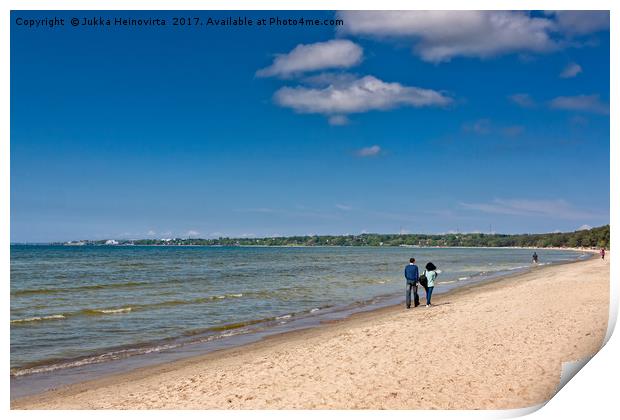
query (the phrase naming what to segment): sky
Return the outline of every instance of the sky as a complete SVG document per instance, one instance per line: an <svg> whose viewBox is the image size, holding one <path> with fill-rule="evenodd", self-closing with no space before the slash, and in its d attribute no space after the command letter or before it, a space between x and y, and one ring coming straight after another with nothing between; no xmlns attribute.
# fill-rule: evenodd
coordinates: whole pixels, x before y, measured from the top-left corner
<svg viewBox="0 0 620 420"><path fill-rule="evenodd" d="M487 232L507 233L571 231L609 223L610 118L609 15L605 12L352 12L190 12L201 19L246 16L255 20L268 17L342 19L344 25L241 27L173 27L171 18L179 12L11 12L11 242L42 242L90 239L255 237L323 234ZM23 27L16 19L54 17L105 17L166 18L165 27Z"/></svg>

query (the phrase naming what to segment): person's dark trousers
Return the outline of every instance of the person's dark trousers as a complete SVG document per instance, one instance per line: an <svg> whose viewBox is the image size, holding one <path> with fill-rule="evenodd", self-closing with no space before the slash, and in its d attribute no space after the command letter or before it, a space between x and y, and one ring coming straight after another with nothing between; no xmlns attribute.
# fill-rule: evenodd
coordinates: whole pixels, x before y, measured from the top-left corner
<svg viewBox="0 0 620 420"><path fill-rule="evenodd" d="M426 303L427 305L431 304L431 298L434 287L434 286L432 287L427 287L426 290Z"/></svg>
<svg viewBox="0 0 620 420"><path fill-rule="evenodd" d="M419 297L417 289L417 282L407 282L406 289L406 307L409 308L411 307L411 295L413 291L414 299L414 307L417 307L419 304Z"/></svg>

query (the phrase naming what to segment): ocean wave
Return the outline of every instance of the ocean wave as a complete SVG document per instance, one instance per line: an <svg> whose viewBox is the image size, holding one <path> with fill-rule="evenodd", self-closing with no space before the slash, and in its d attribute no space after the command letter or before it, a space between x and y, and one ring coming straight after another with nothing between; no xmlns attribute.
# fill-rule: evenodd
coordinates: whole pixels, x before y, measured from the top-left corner
<svg viewBox="0 0 620 420"><path fill-rule="evenodd" d="M529 265L521 265L523 266L518 266L509 268L507 269L511 271L515 270L518 270L530 267ZM540 265L542 265L541 263Z"/></svg>
<svg viewBox="0 0 620 420"><path fill-rule="evenodd" d="M219 300L231 298L240 298L244 296L242 293L231 293L231 294L212 296L187 300L174 300L143 304L133 304L117 308L88 308L66 313L44 316L40 316L11 320L11 324L26 324L30 322L54 320L69 318L80 316L98 316L122 314L126 314L131 312L164 307L171 307L196 304L207 303L215 300Z"/></svg>
<svg viewBox="0 0 620 420"><path fill-rule="evenodd" d="M125 348L120 348L110 349L99 354L69 359L51 359L40 361L33 365L11 368L10 375L16 377L39 373L49 372L61 369L72 368L86 365L106 362L130 357L138 355L142 355L169 350L192 344L208 342L226 337L229 337L248 332L246 327L266 321L264 320L251 320L221 325L194 331L188 331L181 336L168 338L157 342L137 343L132 344ZM201 337L194 336L208 334Z"/></svg>
<svg viewBox="0 0 620 420"><path fill-rule="evenodd" d="M54 320L65 319L65 315L61 314L54 314L56 315L52 315L37 317L32 317L20 319L15 319L10 321L11 324L27 323Z"/></svg>
<svg viewBox="0 0 620 420"><path fill-rule="evenodd" d="M141 348L130 348L106 352L101 354L74 359L64 360L50 360L42 362L34 366L19 368L12 368L10 372L11 376L16 377L33 374L49 372L61 369L80 367L86 365L116 360L142 354L146 354L168 350L181 346L181 343L171 343L169 344L162 344L150 346L146 346Z"/></svg>
<svg viewBox="0 0 620 420"><path fill-rule="evenodd" d="M16 296L44 295L77 292L82 291L107 289L118 288L129 288L154 284L150 282L125 282L123 283L116 283L92 285L88 285L72 287L58 288L51 288L31 289L19 290L11 292L11 296Z"/></svg>
<svg viewBox="0 0 620 420"><path fill-rule="evenodd" d="M124 308L108 309L98 309L86 310L82 312L86 314L88 315L91 314L111 314L126 313L131 312L133 308L131 307L122 307Z"/></svg>

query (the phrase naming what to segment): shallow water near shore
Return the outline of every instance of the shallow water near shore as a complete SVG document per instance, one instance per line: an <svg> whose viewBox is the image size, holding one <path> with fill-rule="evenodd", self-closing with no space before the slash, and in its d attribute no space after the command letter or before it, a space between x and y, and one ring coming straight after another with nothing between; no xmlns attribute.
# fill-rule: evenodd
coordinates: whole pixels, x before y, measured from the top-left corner
<svg viewBox="0 0 620 420"><path fill-rule="evenodd" d="M442 271L437 283L436 293L530 268L531 249L415 248L351 248L147 247L78 247L17 245L11 248L11 397L15 398L51 388L133 368L182 358L255 341L268 335L316 325L323 321L343 318L353 313L401 303L404 286L402 271L410 256L416 256L420 267L432 260ZM557 250L536 250L543 264L568 262L588 256L584 252Z"/></svg>

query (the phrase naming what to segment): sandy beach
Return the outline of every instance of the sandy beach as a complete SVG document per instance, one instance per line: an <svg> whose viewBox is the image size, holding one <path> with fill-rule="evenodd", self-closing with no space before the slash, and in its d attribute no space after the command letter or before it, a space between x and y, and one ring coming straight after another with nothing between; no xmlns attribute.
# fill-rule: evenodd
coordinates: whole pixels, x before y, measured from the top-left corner
<svg viewBox="0 0 620 420"><path fill-rule="evenodd" d="M480 286L468 287L434 297L434 306L407 310L401 306L363 313L316 328L278 335L256 343L203 356L108 377L12 401L12 409L497 409L526 407L541 403L553 396L559 383L562 362L574 361L595 354L601 346L607 328L609 297L609 259L593 258L583 262L536 268L528 273L514 276Z"/></svg>

